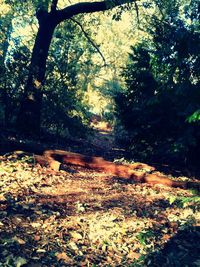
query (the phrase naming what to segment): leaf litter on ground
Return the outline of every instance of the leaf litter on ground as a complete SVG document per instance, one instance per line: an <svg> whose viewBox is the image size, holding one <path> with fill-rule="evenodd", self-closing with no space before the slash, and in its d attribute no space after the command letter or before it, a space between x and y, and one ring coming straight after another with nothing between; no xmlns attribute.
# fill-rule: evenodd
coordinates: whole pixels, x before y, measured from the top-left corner
<svg viewBox="0 0 200 267"><path fill-rule="evenodd" d="M152 259L148 260L149 255L159 253L172 238L180 231L192 227L197 227L200 223L200 215L199 210L200 206L199 197L189 191L156 185L136 184L123 183L104 173L100 173L80 167L69 167L69 171L52 172L47 168L36 165L32 156L19 158L11 155L1 156L0 172L0 266L18 266L40 264L44 266L152 266Z"/></svg>

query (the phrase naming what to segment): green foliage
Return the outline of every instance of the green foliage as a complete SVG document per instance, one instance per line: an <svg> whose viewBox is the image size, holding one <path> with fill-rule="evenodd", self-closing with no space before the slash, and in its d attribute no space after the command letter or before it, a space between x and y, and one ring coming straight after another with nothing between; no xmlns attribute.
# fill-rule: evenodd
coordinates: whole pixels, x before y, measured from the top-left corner
<svg viewBox="0 0 200 267"><path fill-rule="evenodd" d="M150 229L146 229L148 230L145 230L141 232L137 235L137 238L142 245L144 246L148 245L150 239L155 238L155 233Z"/></svg>
<svg viewBox="0 0 200 267"><path fill-rule="evenodd" d="M174 204L181 208L184 208L188 206L194 206L194 207L198 205L196 204L200 204L200 198L199 196L185 197L179 197L171 196L169 199L169 201L170 205Z"/></svg>
<svg viewBox="0 0 200 267"><path fill-rule="evenodd" d="M17 50L12 50L8 56L8 53L5 62L4 83L2 83L1 97L3 110L1 119L4 123L5 126L9 126L13 124L17 115L19 103L23 93L23 87L25 82L27 78L28 71L27 69L28 59L30 56L30 51L24 46L19 46Z"/></svg>
<svg viewBox="0 0 200 267"><path fill-rule="evenodd" d="M200 155L200 142L199 144L200 130L198 121L199 117L200 91L199 93L200 62L199 58L200 44L200 33L194 25L187 22L184 16L180 19L180 10L178 9L171 11L169 6L162 10L166 14L161 22L157 17L153 15L148 31L151 36L151 41L147 42L145 41L137 46L132 48L132 52L127 66L123 73L127 86L127 90L116 95L117 114L129 136L128 145L134 156L139 160L144 159L168 161L175 161L183 163L189 160L195 161L196 155Z"/></svg>
<svg viewBox="0 0 200 267"><path fill-rule="evenodd" d="M79 28L73 22L69 22L56 30L49 55L48 67L45 87L43 92L42 127L43 132L48 132L59 137L59 136L66 137L70 135L76 136L83 135L86 131L86 124L88 120L89 113L86 105L83 100L85 90L84 83L87 84L87 76L80 75L86 72L91 66L91 56L94 51L90 46L87 46L87 41L83 36ZM14 26L11 14L8 18L0 24L0 30L2 33L7 32L0 42L0 71L1 75L0 80L0 123L7 127L12 127L15 123L19 110L20 101L23 98L24 88L28 75L31 52L31 45L33 40L23 42L23 37L17 36L15 32L19 26L17 19ZM11 46L9 40L13 41Z"/></svg>
<svg viewBox="0 0 200 267"><path fill-rule="evenodd" d="M196 122L200 120L200 110L196 110L198 111L195 111L192 115L187 118L187 121L191 123L192 122Z"/></svg>
<svg viewBox="0 0 200 267"><path fill-rule="evenodd" d="M82 135L86 130L86 125L89 113L83 99L86 88L84 86L85 81L87 84L87 76L80 75L87 72L87 69L91 67L91 55L93 52L87 45L87 40L83 39L80 30L72 22L68 22L63 27L56 30L55 35L49 55L49 59L47 75L44 96L42 122L43 129L48 129L52 132L60 136L77 135Z"/></svg>

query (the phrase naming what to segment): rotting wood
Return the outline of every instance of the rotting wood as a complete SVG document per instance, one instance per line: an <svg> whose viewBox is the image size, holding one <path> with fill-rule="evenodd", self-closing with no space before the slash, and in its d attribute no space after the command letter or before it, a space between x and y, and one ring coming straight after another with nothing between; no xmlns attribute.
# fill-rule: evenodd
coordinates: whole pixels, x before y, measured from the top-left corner
<svg viewBox="0 0 200 267"><path fill-rule="evenodd" d="M185 181L176 181L169 178L168 177L157 172L149 173L155 171L155 168L143 163L137 163L124 165L122 164L117 164L105 160L101 157L93 157L67 151L59 150L47 150L43 152L43 156L35 156L35 161L42 165L48 165L55 171L59 171L62 164L68 164L80 166L92 169L103 172L138 183L147 183L152 185L159 184L168 186L173 187L178 187L186 189L189 188L196 188L198 191L200 188L200 183L192 181L191 182Z"/></svg>

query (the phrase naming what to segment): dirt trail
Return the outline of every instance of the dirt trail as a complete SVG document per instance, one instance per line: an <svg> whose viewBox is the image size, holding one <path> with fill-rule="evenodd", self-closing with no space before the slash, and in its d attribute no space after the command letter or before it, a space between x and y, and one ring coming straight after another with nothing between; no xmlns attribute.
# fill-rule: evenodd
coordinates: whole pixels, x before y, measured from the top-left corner
<svg viewBox="0 0 200 267"><path fill-rule="evenodd" d="M68 166L68 170L64 172L55 172L51 170L29 162L29 158L20 160L14 157L0 157L0 179L1 183L0 206L0 237L3 241L0 245L0 265L5 263L4 259L10 255L16 262L20 256L28 266L107 266L129 266L152 250L148 248L162 248L179 230L179 225L189 223L189 218L193 216L193 225L198 219L198 215L194 209L194 205L189 203L187 207L180 207L170 204L170 195L177 199L184 197L192 197L192 193L183 190L160 186L150 186L146 184L133 184L102 173L76 166ZM199 260L198 251L190 258L190 239L180 252L187 256L190 262ZM109 150L110 139L102 140L97 133L96 139L101 145L105 145L105 155ZM143 263L139 266L150 266ZM166 265L163 261L163 266L174 266Z"/></svg>
<svg viewBox="0 0 200 267"><path fill-rule="evenodd" d="M56 172L36 164L33 157L19 158L12 154L5 156L0 156L0 240L0 266L7 266L6 261L12 266L20 266L19 261L29 266L119 266L175 266L172 261L178 259L181 266L195 266L199 261L200 249L195 238L199 232L195 231L191 239L185 239L189 236L188 229L183 239L183 234L177 237L181 245L176 255L171 258L171 251L177 251L176 247L168 246L163 258L157 265L148 260L148 254L156 249L160 251L179 230L184 225L198 225L198 203L194 202L195 198L191 192L185 190L156 185L140 184L130 183L102 172L101 173L78 166L68 166L65 171ZM96 129L96 133L89 142L80 141L75 149L72 143L71 148L78 152L87 151L93 155L99 155L111 160L122 156L126 153L116 146L113 132L102 129ZM192 200L182 207L180 201L184 196ZM195 243L195 249L190 245ZM182 254L186 255L183 260ZM149 261L150 265L144 263ZM179 201L177 206L175 201Z"/></svg>
<svg viewBox="0 0 200 267"><path fill-rule="evenodd" d="M113 161L115 159L119 159L125 157L125 149L124 149L117 144L115 138L115 134L112 127L108 128L107 128L104 123L100 122L102 123L97 124L94 128L96 132L95 133L91 140L91 143L92 147L96 147L97 151L97 155L99 155L99 154L107 160Z"/></svg>

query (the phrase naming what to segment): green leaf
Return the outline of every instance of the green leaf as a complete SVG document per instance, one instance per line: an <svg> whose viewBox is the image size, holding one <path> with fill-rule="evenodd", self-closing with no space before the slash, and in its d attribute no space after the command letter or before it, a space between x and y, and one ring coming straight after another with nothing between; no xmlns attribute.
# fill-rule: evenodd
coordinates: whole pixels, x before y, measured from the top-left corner
<svg viewBox="0 0 200 267"><path fill-rule="evenodd" d="M196 111L185 120L190 123L195 122L200 120L200 109Z"/></svg>
<svg viewBox="0 0 200 267"><path fill-rule="evenodd" d="M171 205L175 202L176 198L175 196L170 196L169 201L170 205Z"/></svg>

